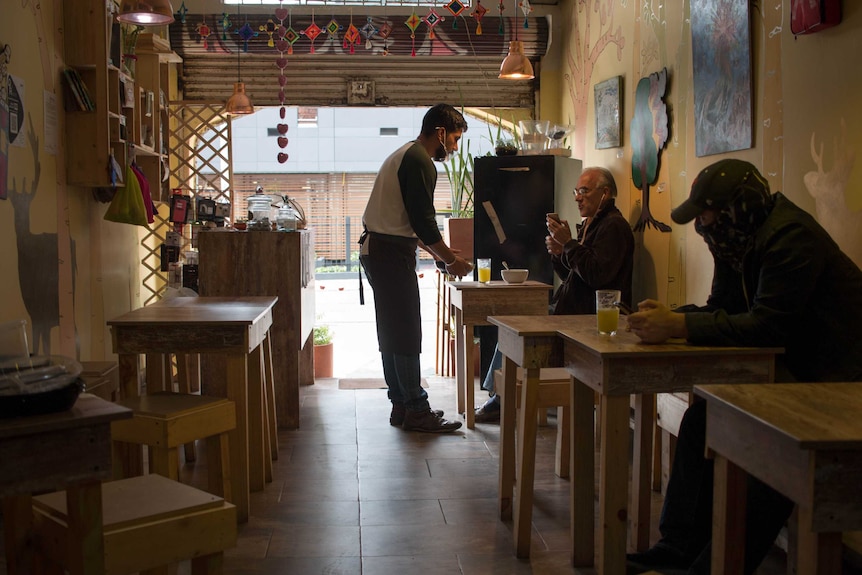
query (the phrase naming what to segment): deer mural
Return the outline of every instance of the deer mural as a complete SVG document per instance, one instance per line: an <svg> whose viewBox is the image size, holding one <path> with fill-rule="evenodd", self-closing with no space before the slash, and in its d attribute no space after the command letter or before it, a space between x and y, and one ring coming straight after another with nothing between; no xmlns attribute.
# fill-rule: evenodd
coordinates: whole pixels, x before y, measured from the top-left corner
<svg viewBox="0 0 862 575"><path fill-rule="evenodd" d="M32 233L30 229L30 207L38 189L40 180L41 166L39 156L39 141L34 129L32 117L28 117L29 122L27 134L34 161L34 174L29 186L26 177L22 177L19 190L17 179L13 177L9 193L9 198L13 207L18 259L18 270L19 284L24 304L30 319L32 331L31 352L47 355L51 354L51 328L59 326L59 271L58 238L56 233ZM73 242L71 248L73 283L73 292L76 268L75 261L75 247Z"/></svg>
<svg viewBox="0 0 862 575"><path fill-rule="evenodd" d="M829 171L824 170L823 142L817 147L815 133L811 135L810 148L811 156L818 170L805 173L803 179L806 189L815 202L817 220L827 231L846 254L858 265L862 265L862 212L853 212L848 208L845 196L848 184L855 162L855 151L846 142L846 125L842 119L841 126L841 141L833 143L833 165Z"/></svg>

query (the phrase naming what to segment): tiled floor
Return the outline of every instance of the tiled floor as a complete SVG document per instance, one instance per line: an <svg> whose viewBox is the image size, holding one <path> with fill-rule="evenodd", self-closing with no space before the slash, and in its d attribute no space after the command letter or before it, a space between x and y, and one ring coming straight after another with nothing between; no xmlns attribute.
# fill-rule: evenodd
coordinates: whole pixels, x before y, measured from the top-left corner
<svg viewBox="0 0 862 575"><path fill-rule="evenodd" d="M344 575L506 575L595 573L591 570L576 571L569 565L568 538L568 482L553 475L555 419L549 417L549 426L539 431L531 559L518 561L512 550L511 522L501 523L496 516L499 426L486 424L444 436L405 432L388 424L389 404L384 390L340 390L335 379L302 388L301 430L279 432L279 457L274 466L274 480L263 492L252 495L250 521L240 527L238 546L228 552L224 572L229 575L251 574ZM453 414L456 397L452 378L427 377L432 406ZM185 480L201 485L206 474L204 460L182 467ZM784 572L783 555L777 551L759 575L777 575ZM661 497L655 496L653 508L658 509ZM188 574L188 564L179 571Z"/></svg>

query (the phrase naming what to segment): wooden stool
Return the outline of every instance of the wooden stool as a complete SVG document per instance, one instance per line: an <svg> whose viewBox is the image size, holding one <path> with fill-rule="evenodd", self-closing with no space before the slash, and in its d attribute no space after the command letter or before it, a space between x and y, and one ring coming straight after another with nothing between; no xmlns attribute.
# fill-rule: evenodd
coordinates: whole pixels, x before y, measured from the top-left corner
<svg viewBox="0 0 862 575"><path fill-rule="evenodd" d="M222 574L223 551L236 546L237 532L236 508L218 497L155 474L105 483L102 487L102 508L104 531L105 575L119 575L165 567L183 560L192 560L192 573L199 575ZM39 560L55 566L68 567L68 515L65 492L55 492L33 498L34 523Z"/></svg>
<svg viewBox="0 0 862 575"><path fill-rule="evenodd" d="M207 450L208 491L231 501L228 432L236 427L235 405L232 401L221 398L186 394L156 393L122 400L119 404L134 411L133 418L115 422L111 429L113 442L126 442L150 447L150 471L174 480L178 480L178 446L205 438Z"/></svg>
<svg viewBox="0 0 862 575"><path fill-rule="evenodd" d="M570 382L568 372L563 368L545 368L540 370L540 378L537 418L541 420L548 407L558 407L557 435L555 453L555 474L562 478L568 478L570 473L570 427L571 421L570 398ZM498 369L494 371L495 391L502 396L503 391L502 370ZM516 410L520 409L523 374L519 368L517 377ZM519 434L517 441L522 441Z"/></svg>

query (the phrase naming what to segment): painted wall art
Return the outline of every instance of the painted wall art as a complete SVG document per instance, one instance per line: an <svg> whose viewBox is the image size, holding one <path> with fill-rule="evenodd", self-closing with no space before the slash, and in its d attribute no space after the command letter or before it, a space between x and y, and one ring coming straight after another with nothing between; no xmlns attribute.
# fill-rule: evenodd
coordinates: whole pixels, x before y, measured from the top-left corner
<svg viewBox="0 0 862 575"><path fill-rule="evenodd" d="M618 147L622 146L621 133L621 92L622 76L617 76L596 84L594 89L595 95L596 139L595 149L602 149Z"/></svg>
<svg viewBox="0 0 862 575"><path fill-rule="evenodd" d="M749 0L692 0L691 9L696 155L700 157L749 148L752 146L752 94L749 16Z"/></svg>

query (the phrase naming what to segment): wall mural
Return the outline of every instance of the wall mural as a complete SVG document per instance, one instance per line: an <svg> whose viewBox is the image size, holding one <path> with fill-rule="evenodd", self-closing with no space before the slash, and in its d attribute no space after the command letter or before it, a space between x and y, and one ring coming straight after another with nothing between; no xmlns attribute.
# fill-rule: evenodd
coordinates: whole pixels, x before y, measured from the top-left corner
<svg viewBox="0 0 862 575"><path fill-rule="evenodd" d="M592 80L593 70L597 61L607 47L616 44L618 61L622 61L622 51L626 43L620 26L614 24L614 16L617 0L574 0L569 17L571 42L566 58L566 67L563 76L571 100L574 116L573 156L577 158L585 158L587 130L587 116L589 97L593 93ZM593 26L598 22L598 29L593 39Z"/></svg>
<svg viewBox="0 0 862 575"><path fill-rule="evenodd" d="M9 191L9 199L13 207L18 257L18 276L22 297L32 327L31 353L51 355L51 329L60 325L60 313L58 233L32 233L30 226L30 207L39 188L41 172L39 153L39 140L34 129L32 116L28 115L27 137L33 156L34 172L28 183L27 177L22 176L20 182L13 175ZM74 241L71 247L72 287L74 293L74 280L76 269Z"/></svg>
<svg viewBox="0 0 862 575"><path fill-rule="evenodd" d="M672 227L659 221L651 214L649 200L650 186L656 182L659 173L660 155L668 139L669 127L668 112L664 99L667 89L667 68L640 80L635 91L635 108L630 130L630 139L632 151L632 183L641 190L643 197L643 208L639 219L634 227L634 231L642 231L651 226L655 226L659 231L670 232Z"/></svg>
<svg viewBox="0 0 862 575"><path fill-rule="evenodd" d="M691 20L693 61L695 141L697 157L750 148L752 140L751 63L748 0L693 0L691 6Z"/></svg>
<svg viewBox="0 0 862 575"><path fill-rule="evenodd" d="M806 173L803 178L806 189L815 202L817 220L850 258L858 265L862 266L862 212L853 212L848 207L846 199L847 186L855 163L855 150L848 145L846 137L847 131L843 118L841 124L841 139L833 142L833 164L828 171L824 169L823 141L818 144L816 134L812 133L810 143L811 156L817 169Z"/></svg>

